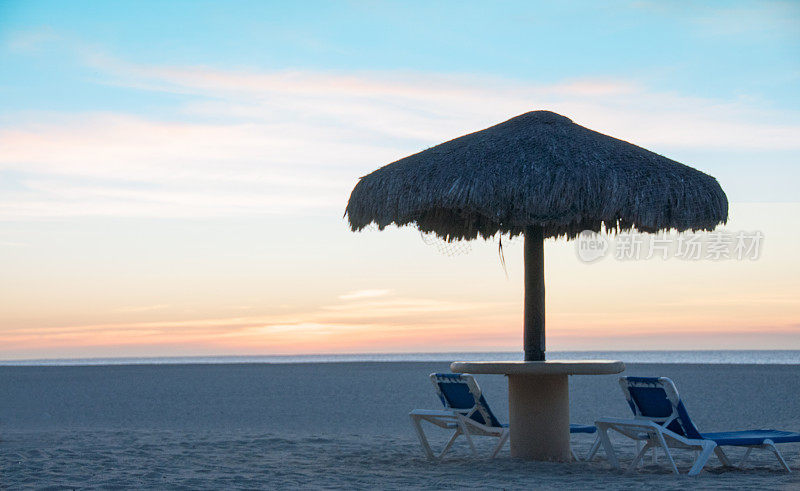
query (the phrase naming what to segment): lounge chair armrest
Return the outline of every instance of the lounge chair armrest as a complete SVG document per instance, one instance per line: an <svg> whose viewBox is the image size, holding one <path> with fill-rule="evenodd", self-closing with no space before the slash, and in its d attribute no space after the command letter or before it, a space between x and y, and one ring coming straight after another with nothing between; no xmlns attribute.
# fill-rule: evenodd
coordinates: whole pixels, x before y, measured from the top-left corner
<svg viewBox="0 0 800 491"><path fill-rule="evenodd" d="M602 426L608 427L618 425L634 428L640 428L644 431L651 430L664 430L664 428L657 424L649 420L628 418L600 418L594 424L599 427Z"/></svg>
<svg viewBox="0 0 800 491"><path fill-rule="evenodd" d="M419 409L415 409L408 414L410 415L421 416L442 417L446 417L457 418L457 412L450 410L435 410Z"/></svg>

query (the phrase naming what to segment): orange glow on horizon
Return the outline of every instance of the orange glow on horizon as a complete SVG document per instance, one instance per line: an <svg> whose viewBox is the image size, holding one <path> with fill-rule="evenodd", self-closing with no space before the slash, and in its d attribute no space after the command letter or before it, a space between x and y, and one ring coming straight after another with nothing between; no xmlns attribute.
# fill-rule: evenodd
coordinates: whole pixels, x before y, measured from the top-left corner
<svg viewBox="0 0 800 491"><path fill-rule="evenodd" d="M443 257L424 244L413 230L391 230L369 234L354 234L336 227L329 243L312 242L302 253L280 249L257 257L252 250L275 241L214 238L227 256L212 248L196 257L163 241L150 243L141 257L135 255L143 246L108 255L108 250L126 245L99 243L94 251L81 241L72 259L47 259L51 241L47 235L40 248L19 248L5 257L6 275L18 281L0 285L0 359L137 356L241 355L477 351L519 351L522 339L521 243L503 240L509 278L498 264L496 243L476 241L469 256ZM800 289L800 257L794 252L800 231L784 228L784 215L800 215L800 204L750 205L736 215L743 218L739 230L754 230L760 222L766 237L764 255L756 261L619 261L608 258L590 266L577 260L573 243L552 240L545 243L547 296L547 347L548 351L638 349L800 349L800 303L794 293ZM336 250L336 262L319 252L319 245ZM122 235L123 240L136 242L134 236Z"/></svg>

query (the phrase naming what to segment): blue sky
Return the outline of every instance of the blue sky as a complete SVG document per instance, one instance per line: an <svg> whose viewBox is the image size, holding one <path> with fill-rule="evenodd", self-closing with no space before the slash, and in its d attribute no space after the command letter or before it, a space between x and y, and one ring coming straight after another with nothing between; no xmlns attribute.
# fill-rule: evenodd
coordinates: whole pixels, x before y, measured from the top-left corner
<svg viewBox="0 0 800 491"><path fill-rule="evenodd" d="M110 322L126 333L142 322L203 322L227 318L244 303L262 318L289 309L278 325L325 326L324 314L309 320L303 313L354 297L347 292L391 292L404 298L415 295L414 278L398 271L412 258L399 250L415 232L402 230L395 241L348 233L341 213L357 177L405 155L533 109L551 109L588 127L641 145L716 176L734 205L731 223L758 229L753 203L770 202L770 231L793 219L800 196L800 2L296 2L0 1L0 223L0 264L8 273L0 283L6 305L0 311L0 325L28 326L14 334L32 357L38 329L90 330ZM784 291L797 287L797 258L773 256L762 281ZM800 307L778 294L753 308L768 311L778 301L782 318L767 327L786 336L788 320ZM93 348L66 341L46 348L57 355L113 352L113 343ZM343 266L368 258L382 275L349 277ZM512 270L512 285L502 274L487 283L498 292L519 292ZM449 284L450 294L478 303L485 289L457 291ZM423 305L449 297L430 284ZM63 298L42 312L42 291ZM324 272L305 296L311 271ZM391 254L403 259L388 266L377 264ZM156 353L148 344L125 354ZM332 250L340 260L336 266L324 264ZM435 270L438 257L415 273ZM59 281L42 272L29 274L43 264ZM228 285L224 296L215 291L216 284ZM786 244L772 250L788 255Z"/></svg>
<svg viewBox="0 0 800 491"><path fill-rule="evenodd" d="M800 49L800 6L795 2L703 2L702 6L681 2L422 2L396 3L362 2L120 2L5 1L0 5L0 19L5 47L3 54L5 86L26 97L4 100L26 110L37 103L44 107L114 107L113 93L88 95L92 71L80 58L92 54L113 56L134 63L178 65L210 65L221 68L414 71L467 74L489 74L552 84L566 79L622 76L639 80L656 89L677 91L689 95L726 99L746 97L774 107L798 109L797 87ZM117 104L130 104L135 95L128 94ZM24 49L26 43L38 56Z"/></svg>

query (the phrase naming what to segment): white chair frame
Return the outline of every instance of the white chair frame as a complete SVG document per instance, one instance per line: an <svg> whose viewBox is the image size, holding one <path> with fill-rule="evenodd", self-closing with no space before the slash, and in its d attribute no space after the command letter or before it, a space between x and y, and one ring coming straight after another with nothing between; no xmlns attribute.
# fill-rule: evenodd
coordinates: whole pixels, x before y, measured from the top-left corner
<svg viewBox="0 0 800 491"><path fill-rule="evenodd" d="M430 460L441 460L451 448L459 436L464 435L474 456L478 454L472 436L487 436L499 438L490 457L492 458L496 456L510 437L508 427L497 427L479 423L470 417L477 411L483 416L484 421L490 421L489 411L480 403L481 391L477 383L471 375L463 374L459 378L466 383L475 402L474 406L469 409L454 409L432 410L416 409L409 413L410 419L426 455ZM437 456L433 451L423 430L421 422L426 421L441 428L454 430L442 451ZM443 397L440 391L436 374L431 374L430 378L440 396Z"/></svg>
<svg viewBox="0 0 800 491"><path fill-rule="evenodd" d="M663 388L672 407L672 414L665 418L653 418L641 415L637 406L634 419L614 418L602 418L595 422L599 432L599 436L609 461L614 468L621 468L610 440L609 431L614 431L637 442L637 449L640 442L645 442L625 471L630 473L640 462L648 450L653 449L655 462L658 447L663 450L672 471L676 474L680 474L669 448L691 449L695 451L696 457L692 466L688 472L689 476L699 475L713 452L724 466L741 468L749 456L753 448L769 450L774 454L785 471L791 472L790 468L772 440L767 439L757 445L737 445L735 446L748 448L738 466L734 466L722 448L711 439L692 439L676 433L667 428L671 422L679 418L678 407L680 399L674 384L669 378L663 377L658 379L660 387ZM631 402L631 397L625 377L618 380L626 398Z"/></svg>

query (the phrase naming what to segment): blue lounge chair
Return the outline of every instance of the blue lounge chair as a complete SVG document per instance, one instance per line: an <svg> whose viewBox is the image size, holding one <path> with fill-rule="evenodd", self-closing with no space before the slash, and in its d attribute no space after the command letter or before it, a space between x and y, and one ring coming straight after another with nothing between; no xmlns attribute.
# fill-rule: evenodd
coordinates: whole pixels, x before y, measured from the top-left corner
<svg viewBox="0 0 800 491"><path fill-rule="evenodd" d="M698 475L714 452L724 466L732 466L722 447L731 446L748 448L738 467L742 466L753 448L767 449L772 452L786 471L792 472L775 444L800 442L800 433L774 430L753 430L710 433L700 433L691 420L673 382L666 377L620 377L619 382L628 403L634 413L634 419L604 418L597 421L596 425L599 430L599 436L609 460L613 466L620 468L609 438L608 431L613 430L629 438L645 443L626 471L633 470L649 449L662 448L674 473L679 474L669 448L693 449L699 452L687 475Z"/></svg>
<svg viewBox="0 0 800 491"><path fill-rule="evenodd" d="M408 413L410 417L426 456L433 460L439 460L448 452L458 437L464 435L468 442L473 454L478 454L471 436L491 436L499 439L491 455L493 459L509 438L508 425L500 423L489 407L474 377L468 374L432 373L430 378L445 410L432 410L416 409ZM421 421L426 421L438 427L454 430L441 453L436 457L421 426ZM570 425L570 433L596 433L596 427L589 425ZM589 458L593 457L600 445L600 440L596 439L590 451ZM573 451L572 455L576 460L580 460Z"/></svg>

